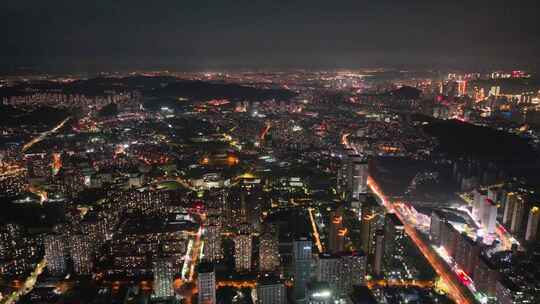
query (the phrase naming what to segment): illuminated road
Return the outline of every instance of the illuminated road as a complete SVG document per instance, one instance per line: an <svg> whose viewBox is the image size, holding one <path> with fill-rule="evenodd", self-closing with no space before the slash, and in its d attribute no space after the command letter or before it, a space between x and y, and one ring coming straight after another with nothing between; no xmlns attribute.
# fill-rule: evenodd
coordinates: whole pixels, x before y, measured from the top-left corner
<svg viewBox="0 0 540 304"><path fill-rule="evenodd" d="M46 260L44 259L39 262L34 270L26 279L22 287L8 295L0 301L1 304L10 304L15 303L23 296L29 293L34 287L40 274L42 273L46 266Z"/></svg>
<svg viewBox="0 0 540 304"><path fill-rule="evenodd" d="M421 236L415 227L410 224L406 217L403 216L399 211L400 208L395 208L393 203L389 201L382 192L376 182L370 177L368 177L368 185L371 190L381 201L388 212L395 213L398 218L402 221L407 234L419 249L439 276L441 277L448 289L448 296L458 304L471 304L476 303L474 296L458 279L451 269L445 262Z"/></svg>
<svg viewBox="0 0 540 304"><path fill-rule="evenodd" d="M48 131L46 131L42 133L38 136L34 138L23 146L21 152L25 152L35 144L43 140L48 136L56 132L60 129L69 121L70 117L68 117L62 121L56 126L52 129Z"/></svg>
<svg viewBox="0 0 540 304"><path fill-rule="evenodd" d="M315 243L320 253L324 252L323 251L323 247L322 244L320 240L320 236L318 232L316 223L314 217L313 212L313 208L308 208L309 216L313 232Z"/></svg>
<svg viewBox="0 0 540 304"><path fill-rule="evenodd" d="M200 255L201 243L201 236L203 228L201 226L195 238L194 244L192 249L192 253L189 262L191 265L189 269L189 273L187 277L187 281L192 281L194 277L196 263Z"/></svg>

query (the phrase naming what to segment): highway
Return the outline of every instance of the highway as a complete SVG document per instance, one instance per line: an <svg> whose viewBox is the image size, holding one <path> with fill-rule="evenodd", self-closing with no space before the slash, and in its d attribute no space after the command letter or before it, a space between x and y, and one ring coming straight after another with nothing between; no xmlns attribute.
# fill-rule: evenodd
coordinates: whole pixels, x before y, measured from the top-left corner
<svg viewBox="0 0 540 304"><path fill-rule="evenodd" d="M40 274L43 272L47 264L45 258L39 262L34 270L26 279L22 286L17 290L13 292L5 297L0 299L0 304L11 304L15 303L23 296L30 292L34 287Z"/></svg>
<svg viewBox="0 0 540 304"><path fill-rule="evenodd" d="M62 128L70 119L72 117L68 117L62 121L56 126L52 129L44 132L34 138L23 146L21 152L23 152L23 153L33 146L35 144L43 140L48 136L56 132Z"/></svg>
<svg viewBox="0 0 540 304"><path fill-rule="evenodd" d="M407 234L415 244L436 272L444 282L448 289L448 296L455 302L459 304L470 304L477 303L474 298L474 296L459 280L452 270L446 263L423 238L418 231L403 214L400 213L400 208L395 208L394 206L395 202L389 201L381 190L376 182L370 177L368 177L368 186L371 190L379 199L388 212L393 213L402 221Z"/></svg>

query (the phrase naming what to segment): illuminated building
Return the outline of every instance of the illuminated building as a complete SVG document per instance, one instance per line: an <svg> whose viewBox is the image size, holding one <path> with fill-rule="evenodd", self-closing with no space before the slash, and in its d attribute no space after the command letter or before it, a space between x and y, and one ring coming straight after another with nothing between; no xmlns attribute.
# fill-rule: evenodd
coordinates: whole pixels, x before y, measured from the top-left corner
<svg viewBox="0 0 540 304"><path fill-rule="evenodd" d="M384 234L384 256L387 258L399 256L403 256L404 253L402 243L405 238L405 233L403 224L396 215L392 213L388 213L385 217Z"/></svg>
<svg viewBox="0 0 540 304"><path fill-rule="evenodd" d="M350 192L353 199L359 199L361 194L366 193L368 188L367 187L368 169L368 165L367 161L360 160L353 158L354 159L351 165L352 167L350 179L351 179L350 183L351 185Z"/></svg>
<svg viewBox="0 0 540 304"><path fill-rule="evenodd" d="M382 265L384 257L384 231L382 230L377 230L375 234L375 245L374 260L372 268L373 273L379 277L382 273Z"/></svg>
<svg viewBox="0 0 540 304"><path fill-rule="evenodd" d="M441 246L441 234L442 226L444 222L444 219L435 211L433 211L431 215L430 230L430 239L433 244L437 246Z"/></svg>
<svg viewBox="0 0 540 304"><path fill-rule="evenodd" d="M205 233L206 239L204 245L204 256L206 260L213 262L218 261L222 259L222 244L221 227L216 224L212 224L205 227Z"/></svg>
<svg viewBox="0 0 540 304"><path fill-rule="evenodd" d="M306 299L306 292L307 284L311 278L312 270L311 271L312 255L312 241L305 238L301 238L293 241L293 253L294 275L294 299L300 301Z"/></svg>
<svg viewBox="0 0 540 304"><path fill-rule="evenodd" d="M198 278L197 277L198 297L198 303L203 304L216 304L216 281L214 268L213 264L204 262L199 264L197 268Z"/></svg>
<svg viewBox="0 0 540 304"><path fill-rule="evenodd" d="M496 297L496 285L499 279L499 273L497 268L485 257L482 254L479 258L472 277L478 290L487 296L491 298Z"/></svg>
<svg viewBox="0 0 540 304"><path fill-rule="evenodd" d="M458 82L457 80L458 88L458 96L465 96L467 91L467 81L465 80L459 80Z"/></svg>
<svg viewBox="0 0 540 304"><path fill-rule="evenodd" d="M489 96L499 96L501 92L501 90L500 86L492 86L489 91Z"/></svg>
<svg viewBox="0 0 540 304"><path fill-rule="evenodd" d="M51 234L44 237L45 258L47 262L47 267L50 273L55 276L59 276L64 275L67 269L65 258L65 249L64 236L59 234Z"/></svg>
<svg viewBox="0 0 540 304"><path fill-rule="evenodd" d="M375 202L368 201L362 205L361 210L361 246L364 251L368 254L372 254L374 251L374 234L379 225L378 224L378 220L379 216L378 211L380 211L378 207Z"/></svg>
<svg viewBox="0 0 540 304"><path fill-rule="evenodd" d="M347 253L340 253L340 268L338 286L338 291L343 295L347 295L351 293L354 286L358 286L365 285L365 281L367 266L367 259L364 253L360 251L355 252Z"/></svg>
<svg viewBox="0 0 540 304"><path fill-rule="evenodd" d="M524 227L524 220L526 212L526 204L525 200L521 199L518 199L514 201L513 207L511 224L510 229L512 233L521 233Z"/></svg>
<svg viewBox="0 0 540 304"><path fill-rule="evenodd" d="M335 211L330 213L329 238L329 252L336 253L340 252L344 250L345 243L345 239L346 231L343 225L343 213L341 208L339 208Z"/></svg>
<svg viewBox="0 0 540 304"><path fill-rule="evenodd" d="M465 234L459 234L458 240L456 244L456 248L454 258L456 262L467 275L472 276L477 265L481 250L481 242L477 242L471 239Z"/></svg>
<svg viewBox="0 0 540 304"><path fill-rule="evenodd" d="M70 246L70 254L73 261L74 271L76 274L83 275L91 274L93 267L93 247L89 239L85 236L81 234L76 234L71 237Z"/></svg>
<svg viewBox="0 0 540 304"><path fill-rule="evenodd" d="M487 234L490 234L495 233L497 213L497 206L491 199L487 199L484 201L484 205L482 211L481 223Z"/></svg>
<svg viewBox="0 0 540 304"><path fill-rule="evenodd" d="M234 238L235 250L234 252L235 256L235 268L237 272L249 271L251 270L252 258L252 236L248 233L242 232Z"/></svg>
<svg viewBox="0 0 540 304"><path fill-rule="evenodd" d="M510 192L506 194L504 207L503 220L503 224L509 226L511 226L514 209L516 202L517 201L522 199L520 195L514 192Z"/></svg>
<svg viewBox="0 0 540 304"><path fill-rule="evenodd" d="M318 254L316 261L316 280L320 282L325 282L329 284L329 288L334 294L337 291L340 274L340 260L339 256L325 253Z"/></svg>
<svg viewBox="0 0 540 304"><path fill-rule="evenodd" d="M334 293L329 283L323 282L310 282L307 286L307 304L333 304L336 298Z"/></svg>
<svg viewBox="0 0 540 304"><path fill-rule="evenodd" d="M441 246L445 249L449 256L453 257L454 258L455 256L458 240L460 233L456 230L454 228L449 222L445 222L442 226L441 235Z"/></svg>
<svg viewBox="0 0 540 304"><path fill-rule="evenodd" d="M532 207L529 213L527 226L526 230L525 239L527 241L532 241L536 240L538 232L538 228L540 220L540 208L536 206Z"/></svg>
<svg viewBox="0 0 540 304"><path fill-rule="evenodd" d="M473 195L474 197L472 209L472 214L475 219L480 220L482 216L482 212L485 205L485 201L487 198L487 191L477 189L473 191Z"/></svg>
<svg viewBox="0 0 540 304"><path fill-rule="evenodd" d="M256 290L257 297L256 304L287 304L286 295L286 289L284 283L280 280L274 277L270 276L264 276L263 278L259 279Z"/></svg>
<svg viewBox="0 0 540 304"><path fill-rule="evenodd" d="M153 296L156 298L168 298L174 296L173 281L175 273L174 265L170 258L161 257L153 260L152 264L153 278L154 276L153 287Z"/></svg>
<svg viewBox="0 0 540 304"><path fill-rule="evenodd" d="M279 268L280 264L279 247L279 243L276 232L271 230L265 232L260 236L259 253L259 266L261 272L271 272L275 271Z"/></svg>
<svg viewBox="0 0 540 304"><path fill-rule="evenodd" d="M110 243L110 251L113 258L112 265L105 270L112 275L119 275L128 277L141 276L147 276L152 274L152 261L163 255L170 257L175 269L181 269L188 245L199 228L199 226L189 214L178 214L171 214L168 218L158 217L133 217L123 221Z"/></svg>

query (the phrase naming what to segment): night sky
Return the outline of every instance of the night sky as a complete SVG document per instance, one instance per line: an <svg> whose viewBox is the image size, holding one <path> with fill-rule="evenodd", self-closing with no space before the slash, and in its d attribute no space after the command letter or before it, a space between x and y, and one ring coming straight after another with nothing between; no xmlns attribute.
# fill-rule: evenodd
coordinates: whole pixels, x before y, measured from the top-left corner
<svg viewBox="0 0 540 304"><path fill-rule="evenodd" d="M149 67L168 66L203 69L245 67L274 68L295 67L318 68L429 65L460 68L493 67L506 67L518 65L538 66L540 46L540 24L536 0L468 0L427 1L421 0L330 0L324 1L266 0L214 0L210 1L160 0L151 1L129 0L0 0L0 25L3 30L3 42L0 46L0 63L5 66L30 65L53 67L95 67L120 66Z"/></svg>

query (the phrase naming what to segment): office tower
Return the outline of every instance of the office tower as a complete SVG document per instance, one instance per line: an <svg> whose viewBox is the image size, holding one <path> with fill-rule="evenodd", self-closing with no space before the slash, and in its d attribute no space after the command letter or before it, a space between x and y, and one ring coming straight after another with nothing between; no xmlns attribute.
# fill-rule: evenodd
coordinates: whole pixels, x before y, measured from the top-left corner
<svg viewBox="0 0 540 304"><path fill-rule="evenodd" d="M283 282L277 278L273 276L266 275L258 280L256 291L257 297L256 304L287 304L286 295L286 290L285 286Z"/></svg>
<svg viewBox="0 0 540 304"><path fill-rule="evenodd" d="M481 223L487 234L491 234L495 233L497 213L497 206L493 200L486 198L483 203L485 204L481 210L482 211L481 218Z"/></svg>
<svg viewBox="0 0 540 304"><path fill-rule="evenodd" d="M259 252L259 266L261 272L270 272L275 271L280 267L279 244L278 237L276 229L268 229L262 233L260 237Z"/></svg>
<svg viewBox="0 0 540 304"><path fill-rule="evenodd" d="M340 269L340 257L336 255L332 254L324 253L320 253L316 261L316 277L317 281L322 282L328 282L332 291L337 291L339 279Z"/></svg>
<svg viewBox="0 0 540 304"><path fill-rule="evenodd" d="M311 278L312 249L312 241L304 237L293 241L293 253L294 275L294 298L301 301L306 298L306 291L307 283Z"/></svg>
<svg viewBox="0 0 540 304"><path fill-rule="evenodd" d="M153 277L154 275L153 289L154 293L153 296L157 298L166 298L174 296L173 282L175 271L173 265L172 259L164 257L162 258L157 258L153 260Z"/></svg>
<svg viewBox="0 0 540 304"><path fill-rule="evenodd" d="M204 245L204 258L209 261L213 262L218 261L222 259L222 244L221 227L216 224L210 224L205 227L205 233L206 241Z"/></svg>
<svg viewBox="0 0 540 304"><path fill-rule="evenodd" d="M49 271L52 275L57 276L63 275L66 271L65 250L65 243L63 235L57 234L52 234L45 236L44 240L45 254L45 258L47 262L47 267Z"/></svg>
<svg viewBox="0 0 540 304"><path fill-rule="evenodd" d="M507 226L511 225L513 213L516 202L517 201L521 199L521 197L516 193L514 192L510 192L506 194L504 207L503 220L503 224Z"/></svg>
<svg viewBox="0 0 540 304"><path fill-rule="evenodd" d="M441 217L438 212L434 211L433 211L431 215L430 230L430 239L432 243L436 246L440 246L441 244L441 235L442 225L444 221Z"/></svg>
<svg viewBox="0 0 540 304"><path fill-rule="evenodd" d="M361 249L365 252L368 257L373 255L375 251L375 231L382 225L380 224L382 211L380 206L374 201L369 200L362 204L361 213Z"/></svg>
<svg viewBox="0 0 540 304"><path fill-rule="evenodd" d="M240 272L245 271L250 271L252 262L252 236L246 232L242 232L236 236L234 240L235 246L235 265L236 271Z"/></svg>
<svg viewBox="0 0 540 304"><path fill-rule="evenodd" d="M376 276L380 276L382 273L382 266L384 254L384 231L382 230L377 230L375 233L375 249L373 267L372 265L373 272Z"/></svg>
<svg viewBox="0 0 540 304"><path fill-rule="evenodd" d="M403 224L399 218L393 213L389 213L385 216L384 235L384 256L388 258L399 256L403 256L403 242L405 238L405 233Z"/></svg>
<svg viewBox="0 0 540 304"><path fill-rule="evenodd" d="M356 252L344 253L340 254L340 267L338 285L338 292L343 295L349 295L353 290L353 286L360 286L365 285L365 280L367 264L367 259L365 255L361 250Z"/></svg>
<svg viewBox="0 0 540 304"><path fill-rule="evenodd" d="M83 275L87 275L92 273L94 259L93 258L94 253L93 251L93 247L88 237L81 234L72 235L71 242L70 254L73 261L74 271L76 274Z"/></svg>
<svg viewBox="0 0 540 304"><path fill-rule="evenodd" d="M441 235L441 245L445 250L450 257L454 258L455 256L457 245L458 240L460 233L456 230L454 228L449 222L445 222L442 226Z"/></svg>
<svg viewBox="0 0 540 304"><path fill-rule="evenodd" d="M524 199L517 199L514 203L512 215L512 219L510 229L512 233L518 233L522 232L524 224L524 222L526 211L526 203Z"/></svg>
<svg viewBox="0 0 540 304"><path fill-rule="evenodd" d="M360 160L354 157L351 166L352 166L351 187L352 187L350 192L353 199L359 199L361 194L366 193L368 189L367 185L368 171L368 161Z"/></svg>
<svg viewBox="0 0 540 304"><path fill-rule="evenodd" d="M480 221L481 217L483 213L483 209L485 205L485 201L487 198L487 191L477 189L473 191L474 200L473 201L472 212L473 216L476 220Z"/></svg>
<svg viewBox="0 0 540 304"><path fill-rule="evenodd" d="M212 263L204 262L197 265L197 270L198 278L197 276L198 298L198 303L203 304L216 304L216 280L214 267Z"/></svg>
<svg viewBox="0 0 540 304"><path fill-rule="evenodd" d="M330 213L329 238L329 251L332 253L336 253L340 252L344 250L346 230L343 225L343 211L341 207L335 211Z"/></svg>
<svg viewBox="0 0 540 304"><path fill-rule="evenodd" d="M454 260L466 274L472 277L472 276L477 265L481 250L481 241L477 242L471 239L464 233L459 235L456 247Z"/></svg>
<svg viewBox="0 0 540 304"><path fill-rule="evenodd" d="M526 231L525 238L526 241L532 241L536 240L538 232L538 228L540 219L540 208L536 206L535 206L533 207L532 207L529 213Z"/></svg>

